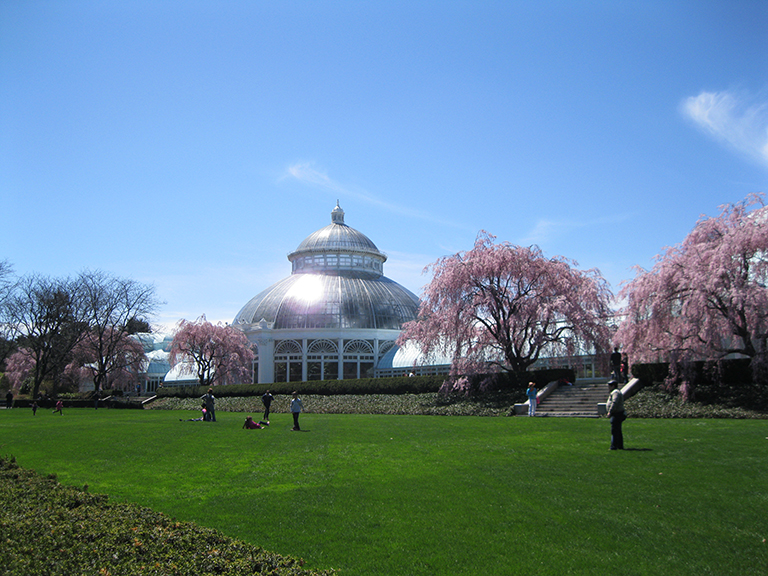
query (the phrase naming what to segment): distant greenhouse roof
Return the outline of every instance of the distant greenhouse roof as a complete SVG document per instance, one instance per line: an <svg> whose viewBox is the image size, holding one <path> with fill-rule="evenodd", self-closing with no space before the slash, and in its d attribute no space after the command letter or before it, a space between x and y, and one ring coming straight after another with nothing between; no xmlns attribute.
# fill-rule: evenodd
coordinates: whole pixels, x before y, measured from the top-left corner
<svg viewBox="0 0 768 576"><path fill-rule="evenodd" d="M393 346L381 359L377 367L378 370L399 369L407 370L415 367L424 366L450 366L452 361L449 357L440 355L430 355L430 357L425 356L421 351L419 345L413 341L407 341L404 346Z"/></svg>
<svg viewBox="0 0 768 576"><path fill-rule="evenodd" d="M375 329L400 330L404 323L416 319L419 303L418 297L396 282L383 275L383 267L386 257L367 236L345 224L343 211L337 204L331 214L331 224L309 235L288 257L293 266L291 275L274 284L254 297L243 307L234 320L234 325L255 324L264 320L275 329Z"/></svg>

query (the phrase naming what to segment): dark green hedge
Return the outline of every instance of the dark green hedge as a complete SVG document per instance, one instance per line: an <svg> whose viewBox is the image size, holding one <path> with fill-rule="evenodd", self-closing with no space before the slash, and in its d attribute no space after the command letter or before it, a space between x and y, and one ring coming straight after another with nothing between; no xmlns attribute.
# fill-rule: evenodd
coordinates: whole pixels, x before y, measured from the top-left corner
<svg viewBox="0 0 768 576"><path fill-rule="evenodd" d="M438 392L448 376L442 375L426 376L375 378L294 382L216 386L214 396L219 397L241 397L262 396L267 389L274 394L290 394L294 391L304 394L326 395L361 394L417 394ZM165 386L157 391L157 397L198 398L204 395L208 388L203 386ZM564 377L573 383L576 374L570 369L535 370L529 373L529 379L536 381L539 386ZM527 386L527 381L519 384L511 374L499 374L500 389L514 389ZM482 379L484 375L475 377Z"/></svg>
<svg viewBox="0 0 768 576"><path fill-rule="evenodd" d="M215 397L237 397L260 396L267 390L274 394L290 394L294 391L304 394L333 395L346 394L396 394L437 392L445 379L445 376L416 376L412 377L402 377L315 381L260 384L215 386ZM199 397L205 394L208 388L203 386L166 386L157 391L158 397L173 397L182 398Z"/></svg>
<svg viewBox="0 0 768 576"><path fill-rule="evenodd" d="M570 368L559 368L555 369L535 370L530 373L531 377L529 380L536 382L537 387L540 389L547 384L554 381L558 381L563 378L572 383L576 382L576 375L574 370ZM527 387L527 382L523 382L521 385Z"/></svg>
<svg viewBox="0 0 768 576"><path fill-rule="evenodd" d="M13 459L0 457L0 535L0 574L22 576L34 575L65 576L80 574L110 574L128 576L143 574L194 576L213 574L235 576L254 575L287 576L313 576L334 574L334 571L320 572L303 569L303 560L279 555L225 536L219 532L188 522L178 522L164 515L134 504L110 502L107 496L87 493L87 485L82 490L60 484L54 475L45 477L19 467Z"/></svg>
<svg viewBox="0 0 768 576"><path fill-rule="evenodd" d="M644 363L642 364L633 364L631 367L631 372L632 376L639 379L644 386L651 386L652 384L662 382L667 378L669 367L668 363Z"/></svg>
<svg viewBox="0 0 768 576"><path fill-rule="evenodd" d="M99 401L99 408L108 408L141 409L142 405L140 401L126 397L113 397L105 399ZM64 409L71 408L94 408L95 404L93 398L80 397L82 398L73 398L63 399ZM18 398L14 400L14 408L31 408L32 400L28 398ZM47 409L51 409L55 406L56 400L48 398L38 403L39 409L43 410ZM90 394L83 394L83 396L90 396Z"/></svg>
<svg viewBox="0 0 768 576"><path fill-rule="evenodd" d="M697 385L721 385L730 386L752 383L752 373L751 360L747 358L738 358L716 362L689 362L682 369L685 378ZM663 382L669 374L669 362L658 362L645 364L633 364L632 369L632 375L641 380L644 384L648 385L658 382Z"/></svg>
<svg viewBox="0 0 768 576"><path fill-rule="evenodd" d="M699 361L686 364L684 368L686 378L698 385L724 385L728 386L752 383L753 375L750 358L743 359L730 359L713 362ZM631 367L632 375L638 378L646 385L662 382L666 379L669 373L669 363L654 363L636 364Z"/></svg>
<svg viewBox="0 0 768 576"><path fill-rule="evenodd" d="M669 374L668 363L638 364L632 366L632 374L641 380L644 386L666 388L668 392L675 393L677 387L684 379L689 381L693 399L705 404L718 404L725 407L740 407L751 410L768 411L768 383L754 377L750 359L731 359L718 362L693 362L681 367L681 377L669 387L663 385Z"/></svg>

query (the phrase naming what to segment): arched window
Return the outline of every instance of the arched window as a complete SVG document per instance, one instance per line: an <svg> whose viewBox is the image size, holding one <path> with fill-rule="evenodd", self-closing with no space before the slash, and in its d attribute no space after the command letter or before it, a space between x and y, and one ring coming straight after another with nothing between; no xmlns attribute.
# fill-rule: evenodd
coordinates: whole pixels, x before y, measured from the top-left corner
<svg viewBox="0 0 768 576"><path fill-rule="evenodd" d="M338 349L337 344L329 340L317 340L311 342L308 347L308 354L338 354Z"/></svg>
<svg viewBox="0 0 768 576"><path fill-rule="evenodd" d="M343 357L343 375L344 379L349 379L373 377L374 373L375 361L373 343L365 340L352 340L345 343Z"/></svg>
<svg viewBox="0 0 768 576"><path fill-rule="evenodd" d="M302 380L302 358L303 354L301 345L296 340L284 340L276 343L275 348L274 365L275 369L274 382L290 382Z"/></svg>
<svg viewBox="0 0 768 576"><path fill-rule="evenodd" d="M338 363L339 357L337 344L329 340L322 339L313 341L308 345L307 360L307 380L333 380L338 379Z"/></svg>
<svg viewBox="0 0 768 576"><path fill-rule="evenodd" d="M395 341L384 341L379 343L379 356L380 358L385 354L395 345Z"/></svg>

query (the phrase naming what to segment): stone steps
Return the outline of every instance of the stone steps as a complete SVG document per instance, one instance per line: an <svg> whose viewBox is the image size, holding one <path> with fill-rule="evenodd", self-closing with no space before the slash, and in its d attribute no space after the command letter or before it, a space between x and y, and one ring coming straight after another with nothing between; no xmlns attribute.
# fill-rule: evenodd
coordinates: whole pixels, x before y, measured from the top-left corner
<svg viewBox="0 0 768 576"><path fill-rule="evenodd" d="M539 403L536 416L547 417L599 417L597 404L606 402L609 392L606 380L598 380L580 381L571 386L564 385L560 386L551 394Z"/></svg>

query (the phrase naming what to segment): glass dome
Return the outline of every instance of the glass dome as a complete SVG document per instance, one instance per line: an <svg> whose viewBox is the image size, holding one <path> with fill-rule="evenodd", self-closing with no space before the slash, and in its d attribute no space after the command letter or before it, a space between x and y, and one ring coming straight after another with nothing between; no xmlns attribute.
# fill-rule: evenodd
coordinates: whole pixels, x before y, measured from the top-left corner
<svg viewBox="0 0 768 576"><path fill-rule="evenodd" d="M331 213L332 223L308 236L288 258L292 263L292 274L263 291L246 304L234 319L234 324L253 324L266 320L275 329L351 328L400 330L403 323L416 319L419 302L414 294L392 280L383 276L383 264L387 258L367 236L345 224L343 210L337 205Z"/></svg>

